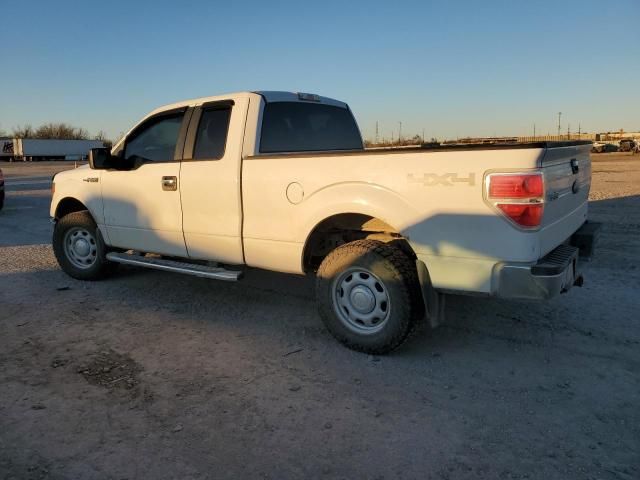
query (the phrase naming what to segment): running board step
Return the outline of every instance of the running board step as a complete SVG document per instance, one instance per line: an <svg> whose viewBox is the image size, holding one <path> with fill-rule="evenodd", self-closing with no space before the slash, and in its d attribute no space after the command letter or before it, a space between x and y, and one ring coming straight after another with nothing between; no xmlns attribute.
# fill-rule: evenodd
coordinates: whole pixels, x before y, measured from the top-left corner
<svg viewBox="0 0 640 480"><path fill-rule="evenodd" d="M191 275L204 278L228 281L236 281L240 279L243 272L228 270L221 267L212 267L198 264L158 258L148 257L142 255L110 252L105 257L110 261L130 265L160 270Z"/></svg>

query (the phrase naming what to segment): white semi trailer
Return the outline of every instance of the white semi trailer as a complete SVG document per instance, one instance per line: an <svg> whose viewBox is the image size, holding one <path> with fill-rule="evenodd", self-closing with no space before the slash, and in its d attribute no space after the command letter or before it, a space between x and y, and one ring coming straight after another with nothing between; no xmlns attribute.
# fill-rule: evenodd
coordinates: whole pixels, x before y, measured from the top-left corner
<svg viewBox="0 0 640 480"><path fill-rule="evenodd" d="M52 139L6 139L1 141L0 159L11 161L65 160L80 160L86 157L92 148L102 148L104 145L102 141L96 140L74 140Z"/></svg>

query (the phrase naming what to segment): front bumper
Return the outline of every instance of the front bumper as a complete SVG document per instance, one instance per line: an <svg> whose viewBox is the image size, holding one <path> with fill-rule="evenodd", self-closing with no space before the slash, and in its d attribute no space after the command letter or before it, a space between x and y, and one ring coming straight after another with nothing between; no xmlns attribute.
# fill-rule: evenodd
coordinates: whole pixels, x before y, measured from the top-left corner
<svg viewBox="0 0 640 480"><path fill-rule="evenodd" d="M497 288L495 293L498 297L520 299L549 299L561 293L566 293L573 285L582 286L583 278L579 271L581 260L589 259L593 254L600 225L596 223L586 223L572 235L572 237L534 264L519 264L499 263L494 268L494 277L497 281Z"/></svg>

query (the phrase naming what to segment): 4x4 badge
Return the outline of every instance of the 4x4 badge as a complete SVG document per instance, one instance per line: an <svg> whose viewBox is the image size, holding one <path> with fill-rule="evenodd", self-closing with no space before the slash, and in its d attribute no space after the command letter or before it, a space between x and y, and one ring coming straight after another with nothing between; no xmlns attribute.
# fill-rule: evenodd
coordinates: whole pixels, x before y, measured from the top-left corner
<svg viewBox="0 0 640 480"><path fill-rule="evenodd" d="M458 183L465 183L469 186L475 186L475 173L469 172L466 177L458 177L458 173L445 173L441 175L430 173L425 173L420 177L412 174L408 174L407 181L413 183L421 183L425 186L436 186L440 185L445 186L453 186Z"/></svg>

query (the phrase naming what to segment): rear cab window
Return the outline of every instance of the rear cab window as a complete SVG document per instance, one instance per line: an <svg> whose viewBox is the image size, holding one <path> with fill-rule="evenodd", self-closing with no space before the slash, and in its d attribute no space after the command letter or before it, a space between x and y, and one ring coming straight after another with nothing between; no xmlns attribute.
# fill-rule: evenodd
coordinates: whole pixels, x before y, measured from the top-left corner
<svg viewBox="0 0 640 480"><path fill-rule="evenodd" d="M282 101L266 103L264 107L260 143L260 153L276 153L341 150L363 150L362 139L356 122L349 108L318 103Z"/></svg>

